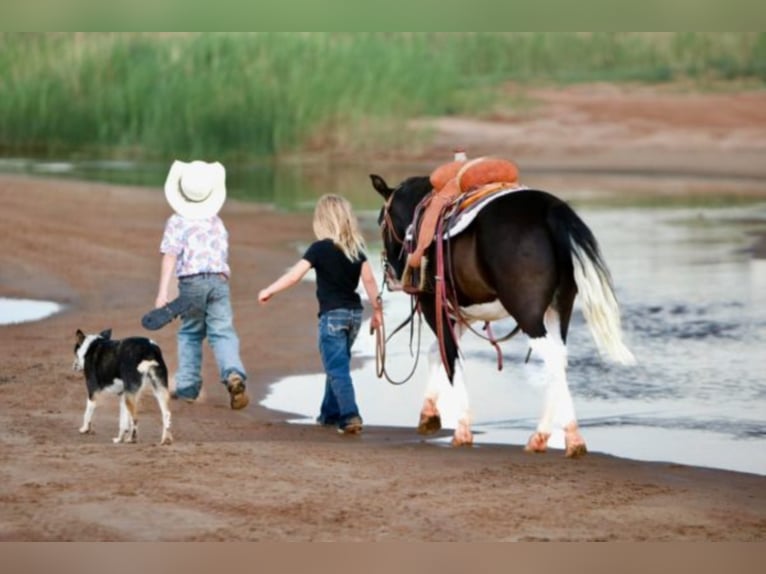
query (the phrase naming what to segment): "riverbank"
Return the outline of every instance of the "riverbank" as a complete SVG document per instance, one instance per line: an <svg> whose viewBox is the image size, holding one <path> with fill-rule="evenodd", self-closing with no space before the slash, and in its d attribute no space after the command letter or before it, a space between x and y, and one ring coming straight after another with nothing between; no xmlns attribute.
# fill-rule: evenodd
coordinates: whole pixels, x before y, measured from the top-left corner
<svg viewBox="0 0 766 574"><path fill-rule="evenodd" d="M1 327L0 400L0 540L57 540L436 541L597 540L620 541L766 541L766 477L673 464L637 462L596 454L572 462L555 450L543 455L526 455L520 446L484 446L472 449L453 449L423 443L413 430L367 426L362 437L349 438L318 427L287 424L287 414L266 410L258 404L273 380L293 374L320 371L314 335L315 303L311 285L300 285L265 307L258 306L256 293L295 260L294 242L311 239L310 215L278 213L258 205L229 201L221 211L231 238L232 296L252 402L244 411L230 411L225 389L217 383L211 353L205 354L205 397L195 404L173 403L175 444L165 449L155 445L160 436L159 413L150 395L141 400L141 433L139 445L111 445L117 422L117 401L104 396L94 417L96 435L77 434L86 398L82 376L70 370L75 329L94 332L111 327L116 338L143 333L139 319L153 302L159 274L158 243L169 210L160 190L0 175L0 297L39 298L63 303L67 310L45 321ZM702 177L703 181L732 181L731 193L764 194L762 175L729 177ZM722 165L763 145L759 140L728 152L712 137L704 149ZM162 347L171 368L176 362L175 325L150 334ZM682 177L667 178L667 193L690 188ZM580 177L547 163L552 178ZM675 154L692 152L677 132ZM624 161L639 159L628 138ZM420 404L400 406L412 412L413 428ZM618 154L619 142L610 141L610 153ZM570 116L558 115L558 124L566 125ZM435 157L446 151L441 147L427 152ZM549 139L559 143L557 131Z"/></svg>

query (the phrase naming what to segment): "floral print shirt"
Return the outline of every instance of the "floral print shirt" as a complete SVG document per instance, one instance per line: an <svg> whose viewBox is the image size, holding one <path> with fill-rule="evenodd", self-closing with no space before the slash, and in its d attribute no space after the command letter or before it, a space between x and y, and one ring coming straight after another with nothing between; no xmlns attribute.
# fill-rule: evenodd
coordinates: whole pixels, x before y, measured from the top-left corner
<svg viewBox="0 0 766 574"><path fill-rule="evenodd" d="M203 273L222 273L228 277L231 273L227 262L228 256L228 233L220 217L216 215L206 219L188 219L174 213L167 221L160 248L161 253L175 255L177 259L176 268L176 276L181 277Z"/></svg>

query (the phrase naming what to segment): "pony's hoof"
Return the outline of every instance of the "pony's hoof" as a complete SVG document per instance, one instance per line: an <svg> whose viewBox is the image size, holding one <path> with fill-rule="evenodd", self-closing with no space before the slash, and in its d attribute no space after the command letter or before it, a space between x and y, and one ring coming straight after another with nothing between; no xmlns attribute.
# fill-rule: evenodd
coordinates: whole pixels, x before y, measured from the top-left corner
<svg viewBox="0 0 766 574"><path fill-rule="evenodd" d="M439 431L442 427L441 423L441 419L439 415L435 415L433 416L427 416L421 417L417 430L418 433L422 435L428 435L433 434Z"/></svg>
<svg viewBox="0 0 766 574"><path fill-rule="evenodd" d="M452 447L473 447L473 438L468 439L453 437L451 443Z"/></svg>
<svg viewBox="0 0 766 574"><path fill-rule="evenodd" d="M577 424L573 422L565 427L565 456L569 458L578 458L583 456L588 452L583 438L579 431Z"/></svg>
<svg viewBox="0 0 766 574"><path fill-rule="evenodd" d="M530 438L527 444L524 448L525 452L536 453L543 453L547 451L547 442L550 436L550 434L539 432L535 432Z"/></svg>
<svg viewBox="0 0 766 574"><path fill-rule="evenodd" d="M587 453L587 449L585 443L577 443L579 444L567 445L565 455L568 458L579 458L585 456Z"/></svg>

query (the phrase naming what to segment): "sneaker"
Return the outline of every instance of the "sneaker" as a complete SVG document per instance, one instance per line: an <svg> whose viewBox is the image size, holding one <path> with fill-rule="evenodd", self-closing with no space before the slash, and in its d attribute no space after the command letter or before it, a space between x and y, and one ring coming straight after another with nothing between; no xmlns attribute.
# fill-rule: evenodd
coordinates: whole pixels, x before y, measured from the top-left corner
<svg viewBox="0 0 766 574"><path fill-rule="evenodd" d="M230 395L230 405L233 410L237 410L242 409L249 404L249 398L247 394L244 381L241 375L235 372L231 372L227 377L226 383L227 389Z"/></svg>
<svg viewBox="0 0 766 574"><path fill-rule="evenodd" d="M351 417L346 423L343 427L338 428L338 433L346 435L356 435L361 434L363 428L362 425L362 419L359 417Z"/></svg>
<svg viewBox="0 0 766 574"><path fill-rule="evenodd" d="M336 427L337 429L338 423L338 419L326 419L320 415L314 420L318 425L324 427Z"/></svg>

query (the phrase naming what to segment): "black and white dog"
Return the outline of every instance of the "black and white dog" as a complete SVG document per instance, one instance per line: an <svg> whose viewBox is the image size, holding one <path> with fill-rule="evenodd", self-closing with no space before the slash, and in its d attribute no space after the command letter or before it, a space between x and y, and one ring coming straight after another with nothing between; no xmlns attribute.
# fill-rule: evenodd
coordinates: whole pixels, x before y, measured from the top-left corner
<svg viewBox="0 0 766 574"><path fill-rule="evenodd" d="M88 396L82 426L78 431L84 434L92 432L91 420L96 406L96 395L102 391L112 392L120 396L120 415L118 436L112 442L137 442L137 405L140 394L145 386L150 385L162 413L163 429L160 445L172 444L167 368L159 346L148 338L134 337L118 340L111 340L111 329L88 335L77 329L73 370L84 372Z"/></svg>

